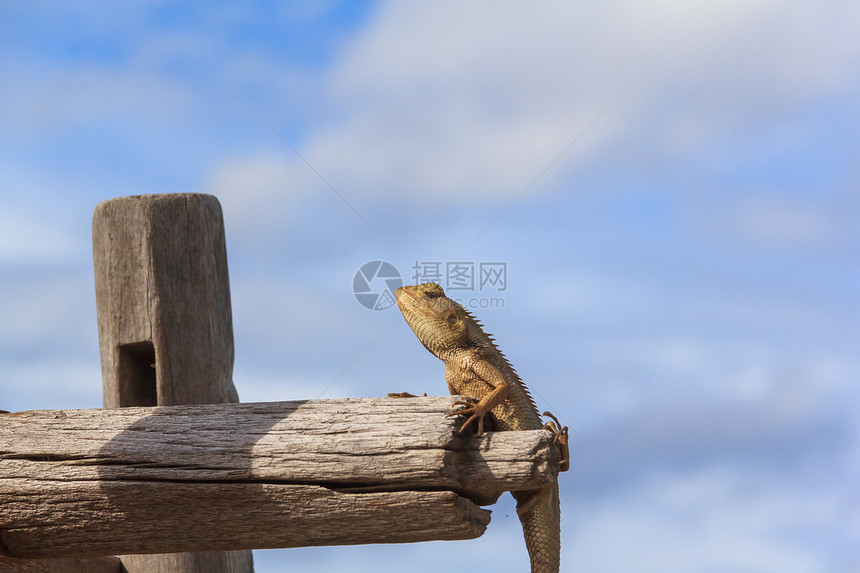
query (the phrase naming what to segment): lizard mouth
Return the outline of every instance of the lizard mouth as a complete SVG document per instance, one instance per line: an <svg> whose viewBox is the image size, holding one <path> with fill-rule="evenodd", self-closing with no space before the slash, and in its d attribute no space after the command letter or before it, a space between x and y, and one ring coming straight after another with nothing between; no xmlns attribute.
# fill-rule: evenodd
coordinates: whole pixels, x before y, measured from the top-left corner
<svg viewBox="0 0 860 573"><path fill-rule="evenodd" d="M397 302L399 306L403 307L406 302L410 302L414 304L416 300L414 296L407 290L408 288L407 286L403 286L396 289L394 295Z"/></svg>

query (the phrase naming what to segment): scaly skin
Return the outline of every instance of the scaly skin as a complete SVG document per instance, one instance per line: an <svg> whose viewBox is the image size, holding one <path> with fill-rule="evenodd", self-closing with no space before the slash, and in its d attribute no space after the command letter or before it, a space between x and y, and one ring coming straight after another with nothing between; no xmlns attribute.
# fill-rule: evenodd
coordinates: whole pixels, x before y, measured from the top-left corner
<svg viewBox="0 0 860 573"><path fill-rule="evenodd" d="M562 453L561 470L568 467L567 428L559 428L553 423L543 424L533 401L526 387L489 335L484 332L479 322L459 304L445 296L443 289L435 282L398 288L394 294L402 314L423 345L445 364L446 380L451 394L473 397L477 399L456 402L463 408L451 414L470 416L461 428L461 433L474 422L479 436L484 430L484 418L489 412L495 431L546 429L553 431ZM536 491L513 492L531 562L531 573L558 573L560 557L560 507L557 481L552 486Z"/></svg>

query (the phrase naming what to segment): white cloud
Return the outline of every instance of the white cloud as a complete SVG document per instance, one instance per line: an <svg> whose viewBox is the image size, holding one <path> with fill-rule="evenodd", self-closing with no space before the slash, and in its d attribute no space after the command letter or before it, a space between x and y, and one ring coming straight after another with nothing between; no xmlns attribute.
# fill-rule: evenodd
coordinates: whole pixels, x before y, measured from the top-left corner
<svg viewBox="0 0 860 573"><path fill-rule="evenodd" d="M810 190L807 196L794 196L790 189L733 189L717 197L704 197L701 204L688 211L687 226L691 233L709 235L727 243L754 249L773 248L796 252L831 250L850 250L857 241L856 229L860 211L855 203L832 193ZM759 314L754 308L749 310ZM783 312L791 310L783 308Z"/></svg>
<svg viewBox="0 0 860 573"><path fill-rule="evenodd" d="M0 344L11 347L23 347L43 349L50 345L79 350L89 344L95 347L97 341L95 296L91 269L80 273L45 272L35 276L16 276L9 272L2 286L3 297L0 303L0 315L6 327L0 330Z"/></svg>
<svg viewBox="0 0 860 573"><path fill-rule="evenodd" d="M828 570L846 556L832 554L833 564L822 561L814 545L796 541L819 528L838 527L847 519L836 497L788 490L759 482L755 477L721 470L687 476L663 476L644 485L644 490L579 510L576 514L576 527L563 545L563 560L584 570L603 571L673 571L698 572L721 571L792 572L805 573Z"/></svg>
<svg viewBox="0 0 860 573"><path fill-rule="evenodd" d="M529 194L555 187L579 167L600 160L612 165L656 154L686 154L725 130L746 130L857 80L860 47L851 25L860 11L852 2L829 4L826 9L802 2L777 5L762 0L730 3L608 2L595 6L503 3L467 4L448 2L422 4L384 3L375 9L364 30L343 40L333 66L312 73L250 48L226 49L220 29L199 28L182 35L159 29L132 34L126 61L116 66L73 63L50 69L6 58L16 81L0 106L0 120L16 129L35 130L130 118L158 124L193 122L202 107L236 103L229 97L250 89L273 124L299 126L305 140L291 143L335 188L356 195L408 198L425 204L444 199L509 200L517 196L605 109L603 117L541 177ZM245 218L262 217L285 199L326 187L308 167L261 124L261 138L269 137L275 150L247 150L227 158L203 178L207 190L221 196L226 206ZM199 63L205 77L187 77L169 72L173 64ZM787 232L817 232L815 221Z"/></svg>
<svg viewBox="0 0 860 573"><path fill-rule="evenodd" d="M87 356L82 359L56 360L48 360L44 358L38 361L0 361L3 376L0 380L0 409L14 411L40 409L77 408L100 408L102 404L102 381L100 365L97 357Z"/></svg>
<svg viewBox="0 0 860 573"><path fill-rule="evenodd" d="M25 264L42 263L59 263L89 250L89 246L80 238L66 229L61 228L44 219L44 213L41 217L31 213L5 209L0 212L0 263L21 263Z"/></svg>
<svg viewBox="0 0 860 573"><path fill-rule="evenodd" d="M341 299L330 301L331 293L314 291L310 288L299 288L267 277L265 281L235 279L231 286L231 296L233 308L235 329L255 338L260 343L267 342L299 347L310 340L332 337L334 332L354 326L352 314L345 317ZM351 299L351 284L345 281L342 288ZM352 307L353 301L347 300ZM355 303L355 309L361 308Z"/></svg>
<svg viewBox="0 0 860 573"><path fill-rule="evenodd" d="M84 219L72 220L70 214L87 213L86 207L81 208L67 182L58 180L48 174L32 171L8 158L0 158L0 259L0 264L10 264L23 266L91 261L91 247L89 234L86 230L89 224L89 216L85 214Z"/></svg>
<svg viewBox="0 0 860 573"><path fill-rule="evenodd" d="M615 147L630 145L671 154L685 153L727 129L744 131L855 79L860 46L850 22L855 21L859 9L851 3L829 5L827 11L802 3L776 5L765 0L749 3L613 2L594 8L537 4L385 3L363 34L344 50L344 57L331 74L331 92L344 118L315 133L306 147L309 158L342 177L354 175L366 193L407 193L430 200L440 196L505 197L523 189L602 109L609 108L606 115L547 175L543 188L566 171Z"/></svg>
<svg viewBox="0 0 860 573"><path fill-rule="evenodd" d="M307 106L326 108L331 121L314 125L300 151L333 184L371 195L407 195L427 202L439 197L514 198L604 109L608 110L595 126L544 175L532 193L551 188L577 167L598 158L617 163L621 149L636 148L666 154L686 153L725 129L743 130L846 85L856 85L860 48L854 29L860 10L856 3L756 2L701 3L625 1L590 5L440 2L424 4L384 3L375 9L365 29L342 44L334 66L314 76L247 48L234 51L225 49L218 30L198 29L182 35L161 30L134 31L126 61L116 67L75 64L47 69L7 57L10 74L17 78L0 107L0 117L6 125L47 128L118 117L170 122L194 115L197 104L210 105L213 99L249 86L265 100L303 96L302 107L294 108L294 101L280 102L289 118L307 113ZM236 157L233 168L260 169L277 178L307 168L285 148L279 166L270 155ZM206 64L218 61L202 83L170 72L172 62ZM89 14L82 20L103 35L108 33L101 19ZM248 194L269 195L269 185L250 184ZM222 167L211 178L231 177Z"/></svg>
<svg viewBox="0 0 860 573"><path fill-rule="evenodd" d="M300 160L296 161L291 150L285 146L283 151L265 151L258 154L232 158L217 166L204 184L203 191L216 195L222 206L229 229L244 232L250 232L260 227L275 224L287 224L283 217L301 198L318 190L323 182Z"/></svg>
<svg viewBox="0 0 860 573"><path fill-rule="evenodd" d="M124 66L113 68L87 63L66 64L54 66L30 61L16 62L7 60L3 64L8 67L6 72L18 79L9 85L0 108L0 119L7 128L24 136L41 133L55 134L72 126L92 126L110 121L114 125L131 121L148 122L175 122L190 109L191 95L185 88L156 71L137 66Z"/></svg>
<svg viewBox="0 0 860 573"><path fill-rule="evenodd" d="M826 212L820 205L810 205L794 204L784 201L769 200L760 197L746 202L740 206L737 214L738 218L737 222L741 232L755 241L782 246L818 246L826 244L833 240L839 233L839 221L835 214Z"/></svg>
<svg viewBox="0 0 860 573"><path fill-rule="evenodd" d="M342 383L334 384L327 388L333 381L323 377L301 377L289 375L288 368L284 368L284 374L279 376L272 374L259 374L248 368L239 368L234 371L233 380L242 402L262 402L292 400L317 399L323 391L327 389L321 399L327 399L353 397L357 395L352 388Z"/></svg>

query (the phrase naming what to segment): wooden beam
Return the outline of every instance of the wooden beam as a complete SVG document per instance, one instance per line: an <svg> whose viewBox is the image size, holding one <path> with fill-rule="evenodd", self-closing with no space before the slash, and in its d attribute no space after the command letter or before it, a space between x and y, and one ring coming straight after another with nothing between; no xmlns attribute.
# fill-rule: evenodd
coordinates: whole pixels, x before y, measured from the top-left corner
<svg viewBox="0 0 860 573"><path fill-rule="evenodd" d="M83 571L87 573L124 573L121 561L118 557L110 556L74 558L39 559L23 559L0 556L0 573L79 573Z"/></svg>
<svg viewBox="0 0 860 573"><path fill-rule="evenodd" d="M473 538L483 533L490 514L477 505L493 503L504 490L536 489L553 482L559 455L547 431L489 433L479 438L458 435L458 418L446 418L456 396L423 398L384 398L92 410L34 411L0 415L0 544L11 557L33 557L227 550L341 544L384 543Z"/></svg>

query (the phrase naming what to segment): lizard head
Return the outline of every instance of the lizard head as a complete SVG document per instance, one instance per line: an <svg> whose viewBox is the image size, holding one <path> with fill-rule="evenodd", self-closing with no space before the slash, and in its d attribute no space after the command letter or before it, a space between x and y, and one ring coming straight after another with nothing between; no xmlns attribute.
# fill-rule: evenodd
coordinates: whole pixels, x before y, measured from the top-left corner
<svg viewBox="0 0 860 573"><path fill-rule="evenodd" d="M456 302L447 297L441 287L434 282L417 285L400 287L394 293L399 308L408 324L423 345L436 356L443 359L448 352L468 344L469 336L468 332L469 326L468 313Z"/></svg>

